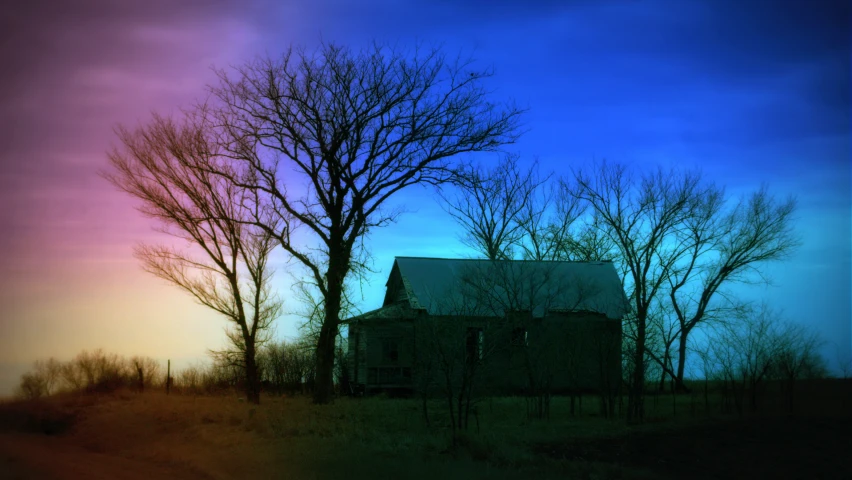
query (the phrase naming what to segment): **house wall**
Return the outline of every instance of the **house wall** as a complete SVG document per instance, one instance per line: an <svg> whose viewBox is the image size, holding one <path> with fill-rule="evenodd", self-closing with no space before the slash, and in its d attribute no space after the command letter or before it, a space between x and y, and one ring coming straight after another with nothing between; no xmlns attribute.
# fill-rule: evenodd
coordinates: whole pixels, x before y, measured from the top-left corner
<svg viewBox="0 0 852 480"><path fill-rule="evenodd" d="M366 352L367 339L366 334L360 326L354 324L349 326L348 330L347 355L347 360L349 364L350 382L358 384L364 382L366 378L367 359Z"/></svg>
<svg viewBox="0 0 852 480"><path fill-rule="evenodd" d="M476 382L479 387L498 393L515 393L526 390L531 382L541 385L549 379L552 391L595 390L602 388L616 388L621 377L621 322L607 319L603 315L591 313L558 313L542 319L532 319L527 314L501 321L487 318L467 317L429 317L424 315L414 319L373 321L350 327L349 354L353 376L353 383L371 384L370 369L392 367L411 368L411 384L413 389L438 388L449 362L455 362L450 368L456 378L460 375L466 358L466 337L469 327L483 330L483 361L477 366ZM399 358L395 363L382 358L382 338L395 338L399 340ZM513 343L514 329L526 329L526 345Z"/></svg>
<svg viewBox="0 0 852 480"><path fill-rule="evenodd" d="M350 326L348 360L353 373L351 382L359 384L400 384L400 376L406 372L402 369L408 369L409 375L413 369L415 351L414 347L413 326L411 321L406 320L384 319L380 321L371 321L356 325ZM397 343L397 358L393 360L385 357L383 353L383 344L385 340L391 340ZM383 369L382 373L376 369Z"/></svg>
<svg viewBox="0 0 852 480"><path fill-rule="evenodd" d="M598 314L586 313L553 314L545 319L532 319L528 315L498 322L491 319L436 317L425 318L416 324L419 371L424 371L431 367L432 371L427 373L434 377L443 375L441 362L446 362L446 357L456 358L456 372L460 371L465 354L464 338L468 328L482 328L484 335L484 357L476 373L476 382L483 388L499 393L515 393L527 390L532 383L541 387L548 382L552 391L595 390L602 388L616 388L621 376L621 323ZM526 331L526 344L512 344L519 339L513 333L517 328ZM436 340L435 335L440 335L444 339ZM418 379L420 383L429 383L424 379ZM443 351L434 351L437 346Z"/></svg>
<svg viewBox="0 0 852 480"><path fill-rule="evenodd" d="M602 388L617 388L621 378L621 346L622 340L621 321L607 319L603 314L580 312L582 313L560 313L552 314L542 321L542 325L528 348L532 349L536 347L535 341L539 341L553 359L551 371L554 375L552 387L555 390L598 390Z"/></svg>

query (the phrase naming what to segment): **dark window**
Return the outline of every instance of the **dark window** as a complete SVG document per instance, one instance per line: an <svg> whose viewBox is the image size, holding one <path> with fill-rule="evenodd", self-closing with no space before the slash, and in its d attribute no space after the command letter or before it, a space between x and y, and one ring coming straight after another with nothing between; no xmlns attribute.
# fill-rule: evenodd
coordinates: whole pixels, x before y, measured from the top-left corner
<svg viewBox="0 0 852 480"><path fill-rule="evenodd" d="M397 338L383 338L382 341L382 364L393 363L397 363L399 360L399 342Z"/></svg>
<svg viewBox="0 0 852 480"><path fill-rule="evenodd" d="M511 345L516 346L528 346L528 333L526 329L522 327L518 327L513 329L511 336Z"/></svg>
<svg viewBox="0 0 852 480"><path fill-rule="evenodd" d="M483 359L484 331L480 328L472 327L467 329L466 344L466 351L468 362L478 362Z"/></svg>

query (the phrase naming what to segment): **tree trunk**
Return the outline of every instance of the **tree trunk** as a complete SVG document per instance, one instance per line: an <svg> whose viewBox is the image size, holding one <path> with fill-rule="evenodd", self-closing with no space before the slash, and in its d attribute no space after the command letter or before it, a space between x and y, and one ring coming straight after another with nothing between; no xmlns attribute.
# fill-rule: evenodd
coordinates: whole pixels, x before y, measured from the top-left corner
<svg viewBox="0 0 852 480"><path fill-rule="evenodd" d="M334 393L333 374L337 332L340 321L340 314L342 301L343 283L348 265L348 258L340 259L336 252L330 251L330 261L326 276L327 281L325 301L325 314L323 323L321 327L316 350L316 366L313 402L317 404L326 404L331 401Z"/></svg>
<svg viewBox="0 0 852 480"><path fill-rule="evenodd" d="M144 390L144 373L142 368L138 366L136 367L137 373L138 390L141 394Z"/></svg>
<svg viewBox="0 0 852 480"><path fill-rule="evenodd" d="M330 325L329 314L327 311L325 323L321 326L316 352L316 369L314 383L313 403L318 404L327 404L331 402L333 394L334 341L337 326L336 321L333 327Z"/></svg>
<svg viewBox="0 0 852 480"><path fill-rule="evenodd" d="M634 368L631 389L628 404L628 421L635 419L640 420L644 415L644 407L643 403L644 397L644 375L645 371L644 364L645 342L645 330L644 319L640 319L637 328L637 336L635 350L633 357L634 363Z"/></svg>
<svg viewBox="0 0 852 480"><path fill-rule="evenodd" d="M673 417L676 417L677 409L677 395L676 391L673 387L671 390L672 408Z"/></svg>
<svg viewBox="0 0 852 480"><path fill-rule="evenodd" d="M258 367L256 362L255 347L253 341L246 341L245 362L246 388L246 393L247 401L254 404L260 404L260 383Z"/></svg>
<svg viewBox="0 0 852 480"><path fill-rule="evenodd" d="M676 388L682 392L688 391L683 383L684 377L686 353L687 351L687 337L689 330L684 328L679 336L678 355L678 365L676 383Z"/></svg>
<svg viewBox="0 0 852 480"><path fill-rule="evenodd" d="M328 404L334 395L334 355L337 337L337 329L340 324L340 311L343 300L343 283L349 270L349 263L351 248L347 251L342 238L338 235L332 233L328 256L328 268L325 274L326 283L325 302L325 313L317 342L316 370L314 380L314 404Z"/></svg>

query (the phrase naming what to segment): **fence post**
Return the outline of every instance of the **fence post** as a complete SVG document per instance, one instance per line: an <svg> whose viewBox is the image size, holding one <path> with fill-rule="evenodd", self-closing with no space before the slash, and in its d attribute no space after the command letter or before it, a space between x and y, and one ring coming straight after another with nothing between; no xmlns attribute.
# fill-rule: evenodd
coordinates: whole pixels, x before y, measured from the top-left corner
<svg viewBox="0 0 852 480"><path fill-rule="evenodd" d="M170 360L171 359L167 360L167 371L166 392L168 396L170 392L171 379L170 372Z"/></svg>

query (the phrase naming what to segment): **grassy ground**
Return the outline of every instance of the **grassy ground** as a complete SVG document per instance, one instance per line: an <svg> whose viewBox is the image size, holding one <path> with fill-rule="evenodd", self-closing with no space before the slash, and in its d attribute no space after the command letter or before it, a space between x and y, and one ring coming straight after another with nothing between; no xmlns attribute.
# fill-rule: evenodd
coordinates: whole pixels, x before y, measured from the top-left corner
<svg viewBox="0 0 852 480"><path fill-rule="evenodd" d="M103 396L65 396L38 402L13 402L0 405L0 471L12 478L197 478L218 479L241 478L447 478L533 478L640 479L663 478L852 478L848 451L852 453L852 421L841 400L833 408L811 409L795 416L759 415L741 419L704 414L699 396L648 398L648 421L638 426L596 417L597 403L591 397L584 400L582 415L570 416L567 399L554 398L549 421L528 421L523 398L486 399L479 404L479 433L474 429L461 437L457 448L450 448L447 414L439 401L430 405L431 427L425 426L418 401L378 398L340 399L330 406L312 406L307 398L267 399L257 407L240 402L235 396L201 397L126 392Z"/></svg>

